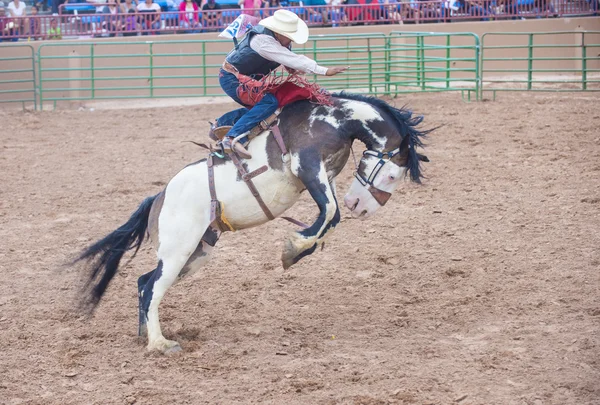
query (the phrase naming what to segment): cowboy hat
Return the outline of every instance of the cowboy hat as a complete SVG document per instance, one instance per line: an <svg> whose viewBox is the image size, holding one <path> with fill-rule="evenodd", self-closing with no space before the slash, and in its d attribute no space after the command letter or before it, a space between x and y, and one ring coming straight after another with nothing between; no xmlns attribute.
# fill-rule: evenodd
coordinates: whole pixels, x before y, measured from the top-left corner
<svg viewBox="0 0 600 405"><path fill-rule="evenodd" d="M307 42L309 34L308 28L305 22L294 13L288 10L279 9L273 15L260 21L259 24L269 29L274 32L284 36L290 39L297 44L303 44Z"/></svg>

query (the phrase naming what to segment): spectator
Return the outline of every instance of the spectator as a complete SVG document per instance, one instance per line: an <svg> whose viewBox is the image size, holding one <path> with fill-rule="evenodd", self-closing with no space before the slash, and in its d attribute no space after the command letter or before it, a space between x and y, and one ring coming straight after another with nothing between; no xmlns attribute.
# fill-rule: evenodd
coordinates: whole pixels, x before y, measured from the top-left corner
<svg viewBox="0 0 600 405"><path fill-rule="evenodd" d="M119 16L120 7L117 6L116 3L109 3L107 6L103 7L102 13L107 15L104 20L102 24L104 29L108 32L110 37L115 37L117 32L121 30L123 24Z"/></svg>
<svg viewBox="0 0 600 405"><path fill-rule="evenodd" d="M242 13L250 15L253 15L259 18L261 18L260 13L261 4L261 0L239 0L237 5L240 5L242 9Z"/></svg>
<svg viewBox="0 0 600 405"><path fill-rule="evenodd" d="M489 4L487 0L465 0L469 5L468 9L470 15L477 17L485 17L487 18L482 18L482 21L489 21L488 17L490 13L489 8Z"/></svg>
<svg viewBox="0 0 600 405"><path fill-rule="evenodd" d="M52 7L51 5L53 15L58 15L59 13L59 6L66 2L66 0L50 0L52 3Z"/></svg>
<svg viewBox="0 0 600 405"><path fill-rule="evenodd" d="M22 34L26 34L25 29L29 19L25 19L26 5L23 1L18 0L14 0L8 3L7 10L9 15L14 18L14 25L18 32L17 35Z"/></svg>
<svg viewBox="0 0 600 405"><path fill-rule="evenodd" d="M137 0L135 0L135 6L133 1L131 0L125 0L120 3L120 12L123 14L127 14L131 10L136 11L136 8L138 4Z"/></svg>
<svg viewBox="0 0 600 405"><path fill-rule="evenodd" d="M38 13L38 9L36 5L32 6L31 5L30 15L35 18L30 18L29 21L29 35L31 39L37 40L42 38L40 20L36 17Z"/></svg>
<svg viewBox="0 0 600 405"><path fill-rule="evenodd" d="M202 24L205 29L210 27L219 29L222 25L221 20L221 8L219 4L217 4L215 0L208 0L206 4L202 8L202 17L203 21ZM215 31L209 29L206 32Z"/></svg>
<svg viewBox="0 0 600 405"><path fill-rule="evenodd" d="M403 24L403 16L401 13L401 4L396 0L385 0L384 5L385 3L385 19L390 22L393 23Z"/></svg>
<svg viewBox="0 0 600 405"><path fill-rule="evenodd" d="M328 20L327 4L325 0L300 0L300 7L305 7L308 12L308 23L317 22L321 22L326 25Z"/></svg>
<svg viewBox="0 0 600 405"><path fill-rule="evenodd" d="M377 0L348 0L347 3L349 5L363 5L363 7L347 7L346 12L349 22L356 22L356 25L372 24L379 19L379 4ZM370 5L366 8L365 5Z"/></svg>
<svg viewBox="0 0 600 405"><path fill-rule="evenodd" d="M86 2L91 3L94 5L96 5L96 13L98 14L103 14L106 6L106 3L108 3L108 0L86 0ZM113 1L117 1L115 0L110 0Z"/></svg>
<svg viewBox="0 0 600 405"><path fill-rule="evenodd" d="M439 17L437 7L437 3L435 3L430 0L419 0L419 8L421 16L426 22L437 22ZM468 1L470 0L465 0Z"/></svg>
<svg viewBox="0 0 600 405"><path fill-rule="evenodd" d="M180 26L183 28L189 28L193 31L183 31L186 33L195 33L200 32L202 26L199 20L199 8L197 4L191 0L185 0L180 3L179 9L180 11Z"/></svg>
<svg viewBox="0 0 600 405"><path fill-rule="evenodd" d="M137 36L138 32L137 20L136 13L136 9L130 9L127 11L127 15L124 22L123 35L125 37L133 36Z"/></svg>
<svg viewBox="0 0 600 405"><path fill-rule="evenodd" d="M58 40L62 39L61 29L58 25L58 22L56 18L52 18L50 22L50 27L47 32L47 38L51 40Z"/></svg>
<svg viewBox="0 0 600 405"><path fill-rule="evenodd" d="M18 41L18 37L16 37L18 33L15 27L15 22L10 18L6 18L11 16L9 16L4 8L0 8L0 42L4 40L12 41L14 42ZM11 37L15 36L14 38L7 39L7 37Z"/></svg>
<svg viewBox="0 0 600 405"><path fill-rule="evenodd" d="M342 0L325 0L325 1L330 7L329 12L330 10L330 16L332 21L332 25L333 27L337 27L341 22L343 17L343 12L341 8Z"/></svg>
<svg viewBox="0 0 600 405"><path fill-rule="evenodd" d="M260 12L262 16L262 18L266 18L267 17L271 14L269 10L272 6L271 6L271 2L268 0L261 0L261 8L262 10ZM279 6L273 6L275 8L279 8Z"/></svg>
<svg viewBox="0 0 600 405"><path fill-rule="evenodd" d="M141 13L140 18L140 23L142 30L142 35L146 35L151 34L157 35L159 31L150 31L153 30L159 30L161 25L160 22L160 15L161 9L159 5L151 0L145 0L145 3L139 3L137 7L137 12Z"/></svg>

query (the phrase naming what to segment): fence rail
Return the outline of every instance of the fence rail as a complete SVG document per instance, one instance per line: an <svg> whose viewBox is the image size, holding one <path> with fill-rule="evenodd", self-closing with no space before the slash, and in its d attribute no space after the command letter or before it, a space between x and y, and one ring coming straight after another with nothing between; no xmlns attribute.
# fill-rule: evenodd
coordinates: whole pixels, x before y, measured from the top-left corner
<svg viewBox="0 0 600 405"><path fill-rule="evenodd" d="M273 14L276 8L247 9L224 9L213 12L200 10L193 12L166 9L156 13L141 12L129 13L119 7L114 7L113 12L107 7L100 13L96 12L97 7L89 4L65 4L60 7L60 16L0 17L0 42L22 39L48 39L59 36L66 38L151 35L166 33L191 33L221 31L243 12L263 18ZM473 20L478 21L598 15L598 0L506 0L502 2L485 1L478 3L467 0L431 0L406 2L393 0L376 0L368 4L329 6L293 6L284 8L295 12L311 26L340 26L412 23L428 23Z"/></svg>
<svg viewBox="0 0 600 405"><path fill-rule="evenodd" d="M396 96L400 93L454 91L480 99L485 91L525 91L600 91L600 31L574 31L549 33L486 33L480 38L472 33L437 33L403 32L360 34L320 35L311 37L306 44L294 48L295 52L308 56L324 66L349 64L353 68L339 76L313 76L313 80L329 90L345 89L379 95ZM218 82L220 66L231 46L229 40L181 40L174 41L88 42L57 42L40 44L36 55L30 45L3 45L0 49L9 51L0 56L0 102L33 103L35 108L62 101L114 99L196 97L223 95Z"/></svg>
<svg viewBox="0 0 600 405"><path fill-rule="evenodd" d="M515 91L519 90L538 91L600 91L600 31L569 31L565 32L513 33L486 33L482 35L482 55L481 59L482 91ZM488 67L492 62L495 67ZM550 62L553 68L547 67Z"/></svg>
<svg viewBox="0 0 600 405"><path fill-rule="evenodd" d="M480 82L479 71L479 56L480 50L479 37L472 33L423 33L391 32L389 39L389 84L394 87L393 94L420 91L425 92L456 91L467 92L470 101L472 91L478 99Z"/></svg>
<svg viewBox="0 0 600 405"><path fill-rule="evenodd" d="M37 108L36 83L34 53L33 47L29 45L10 45L5 48L17 51L15 56L15 52L11 52L11 56L3 56L0 53L0 103L33 103L35 108Z"/></svg>

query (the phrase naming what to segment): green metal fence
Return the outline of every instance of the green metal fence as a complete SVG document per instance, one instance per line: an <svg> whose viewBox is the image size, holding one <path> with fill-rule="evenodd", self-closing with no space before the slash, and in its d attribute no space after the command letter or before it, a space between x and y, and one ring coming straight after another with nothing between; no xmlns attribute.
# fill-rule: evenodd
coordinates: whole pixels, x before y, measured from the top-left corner
<svg viewBox="0 0 600 405"><path fill-rule="evenodd" d="M432 33L410 32L392 32L389 37L388 49L389 55L387 83L394 89L390 91L395 95L399 93L416 92L460 91L467 94L470 101L472 92L478 99L480 82L479 69L480 45L478 36L472 33Z"/></svg>
<svg viewBox="0 0 600 405"><path fill-rule="evenodd" d="M440 33L402 32L363 34L323 35L313 36L306 44L293 48L297 52L307 55L323 66L350 65L351 69L342 75L330 77L314 75L313 79L329 90L347 89L358 92L395 96L402 93L419 92L460 91L470 100L473 93L478 100L487 91L531 90L538 91L600 91L600 31L549 33L486 33L480 38L472 33ZM84 42L41 43L35 56L31 45L2 45L0 49L12 49L0 56L0 102L30 102L41 107L64 100L87 100L223 96L218 80L219 67L232 46L229 40L182 40L178 41ZM40 100L36 104L36 90Z"/></svg>
<svg viewBox="0 0 600 405"><path fill-rule="evenodd" d="M8 54L5 52L0 52L0 103L9 103L20 102L25 108L25 103L33 103L35 109L37 109L35 66L33 46L28 45L7 45L2 48L10 51L11 56L1 56Z"/></svg>
<svg viewBox="0 0 600 405"><path fill-rule="evenodd" d="M486 33L482 35L482 56L481 61L482 91L493 91L495 96L496 91L551 91L555 92L566 91L600 91L600 31L570 31L572 32L506 33ZM553 67L548 69L550 62Z"/></svg>
<svg viewBox="0 0 600 405"><path fill-rule="evenodd" d="M231 45L231 40L197 40L187 41L96 43L61 43L41 45L38 50L38 68L40 107L45 103L66 100L90 100L113 99L187 97L219 96L223 95L218 82L219 69ZM384 34L363 35L323 35L312 37L305 45L294 48L297 53L306 54L324 66L343 63L352 64L352 71L340 78L315 76L315 81L331 90L342 89L363 89L375 94L385 92L379 82L385 75L387 52L386 46L387 38Z"/></svg>
<svg viewBox="0 0 600 405"><path fill-rule="evenodd" d="M294 51L305 55L313 59L323 66L351 66L350 70L346 71L343 75L330 77L313 75L313 80L329 90L341 90L345 89L368 92L372 94L383 94L388 92L389 87L386 81L389 55L388 50L388 36L382 33L367 34L318 35L310 38L308 42L302 46L295 46Z"/></svg>

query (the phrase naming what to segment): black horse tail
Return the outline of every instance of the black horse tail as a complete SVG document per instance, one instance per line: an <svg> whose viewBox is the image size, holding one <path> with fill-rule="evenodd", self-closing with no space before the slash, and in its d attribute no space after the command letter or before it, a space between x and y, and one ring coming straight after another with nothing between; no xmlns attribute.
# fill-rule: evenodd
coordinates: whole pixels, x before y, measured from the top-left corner
<svg viewBox="0 0 600 405"><path fill-rule="evenodd" d="M88 261L89 274L83 289L80 305L87 313L92 313L104 294L110 282L117 272L121 259L127 250L135 249L131 258L135 257L146 236L149 215L154 201L158 195L156 195L145 199L125 224L92 245L86 248L72 264L84 260Z"/></svg>

